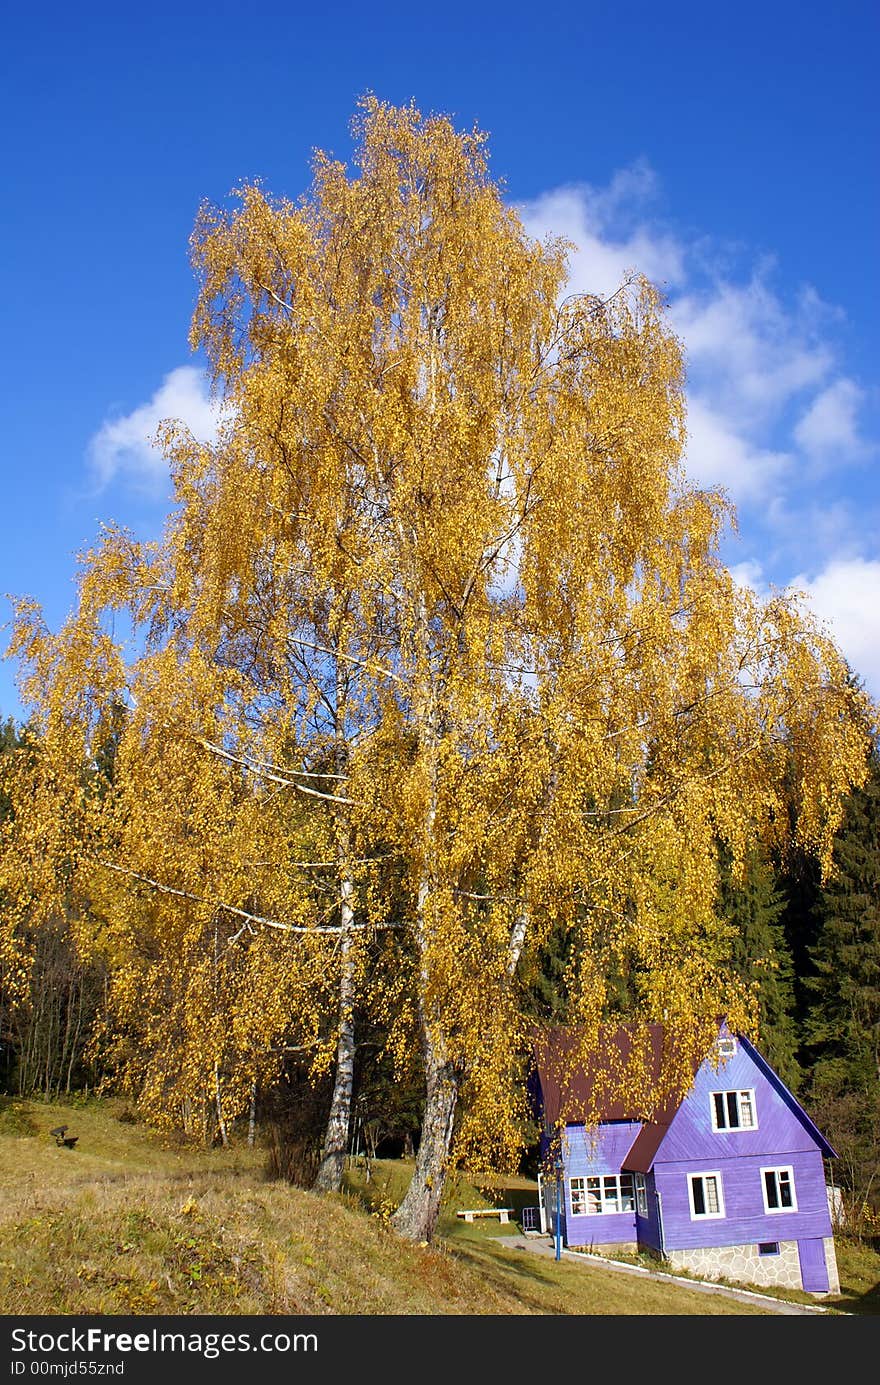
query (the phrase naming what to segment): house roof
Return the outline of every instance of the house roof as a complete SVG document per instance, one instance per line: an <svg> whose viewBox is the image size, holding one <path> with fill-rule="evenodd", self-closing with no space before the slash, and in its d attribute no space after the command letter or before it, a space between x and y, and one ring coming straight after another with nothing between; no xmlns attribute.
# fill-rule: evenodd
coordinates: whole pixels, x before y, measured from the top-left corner
<svg viewBox="0 0 880 1385"><path fill-rule="evenodd" d="M672 1118L681 1102L678 1102L665 1120L645 1123L636 1138L621 1165L622 1171L627 1172L647 1174L650 1170L667 1131Z"/></svg>
<svg viewBox="0 0 880 1385"><path fill-rule="evenodd" d="M598 1045L585 1054L580 1034L560 1027L534 1036L533 1049L545 1116L554 1125L559 1121L573 1124L624 1121L641 1122L641 1127L620 1167L627 1172L648 1174L671 1122L688 1093L682 1089L677 1096L651 1100L651 1088L659 1088L665 1058L670 1058L669 1037L663 1026L655 1023L637 1032L632 1026L600 1027ZM737 1037L814 1139L824 1154L834 1157L836 1153L769 1064L743 1036ZM641 1081L633 1085L621 1080L632 1067L633 1056L641 1059ZM690 1065L690 1079L694 1078L705 1058L696 1057Z"/></svg>
<svg viewBox="0 0 880 1385"><path fill-rule="evenodd" d="M582 1039L579 1033L560 1028L553 1029L535 1038L533 1048L545 1115L554 1126L559 1121L578 1123L586 1121L647 1121L667 1125L683 1099L661 1101L659 1106L651 1100L651 1089L658 1087L663 1071L664 1057L668 1058L667 1034L661 1024L651 1024L640 1030L630 1025L600 1027L598 1046L586 1054L582 1050ZM698 1063L693 1066L691 1077L697 1072ZM637 1080L626 1082L626 1074Z"/></svg>

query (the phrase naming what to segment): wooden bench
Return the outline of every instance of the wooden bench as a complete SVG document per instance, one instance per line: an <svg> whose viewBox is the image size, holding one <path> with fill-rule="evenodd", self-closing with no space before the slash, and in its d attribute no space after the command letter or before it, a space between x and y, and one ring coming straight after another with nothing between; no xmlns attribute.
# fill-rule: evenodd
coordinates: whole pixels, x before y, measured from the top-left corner
<svg viewBox="0 0 880 1385"><path fill-rule="evenodd" d="M67 1134L68 1126L59 1126L49 1132L51 1136L55 1137L56 1143L58 1147L65 1147L71 1149L75 1147L79 1137L73 1136Z"/></svg>
<svg viewBox="0 0 880 1385"><path fill-rule="evenodd" d="M498 1216L502 1223L507 1223L515 1209L511 1208L507 1208L488 1207L477 1209L461 1209L456 1212L457 1217L462 1218L467 1222L473 1222L475 1217Z"/></svg>

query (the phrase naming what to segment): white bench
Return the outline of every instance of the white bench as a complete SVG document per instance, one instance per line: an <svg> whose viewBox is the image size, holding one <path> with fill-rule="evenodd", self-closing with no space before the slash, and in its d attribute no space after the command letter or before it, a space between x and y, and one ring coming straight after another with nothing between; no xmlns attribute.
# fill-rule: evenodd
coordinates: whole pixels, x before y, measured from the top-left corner
<svg viewBox="0 0 880 1385"><path fill-rule="evenodd" d="M475 1217L498 1216L502 1223L507 1223L511 1214L516 1210L512 1208L506 1208L488 1207L477 1209L461 1209L456 1212L457 1217L462 1218L467 1222L473 1222Z"/></svg>

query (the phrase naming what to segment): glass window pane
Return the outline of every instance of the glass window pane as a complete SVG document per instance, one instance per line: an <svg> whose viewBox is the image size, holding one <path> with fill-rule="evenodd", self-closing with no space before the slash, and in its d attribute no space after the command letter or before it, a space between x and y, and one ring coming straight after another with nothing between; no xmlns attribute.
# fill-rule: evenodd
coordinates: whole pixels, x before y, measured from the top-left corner
<svg viewBox="0 0 880 1385"><path fill-rule="evenodd" d="M768 1208L777 1208L779 1204L775 1172L772 1170L766 1170L764 1174L766 1195L767 1204Z"/></svg>
<svg viewBox="0 0 880 1385"><path fill-rule="evenodd" d="M720 1207L718 1192L717 1179L713 1176L709 1176L705 1178L706 1192L706 1201L708 1213L719 1213Z"/></svg>
<svg viewBox="0 0 880 1385"><path fill-rule="evenodd" d="M744 1128L754 1128L754 1115L751 1092L740 1092L740 1111L741 1123Z"/></svg>
<svg viewBox="0 0 880 1385"><path fill-rule="evenodd" d="M716 1091L713 1095L715 1110L715 1123L717 1128L722 1129L726 1127L724 1100L724 1094Z"/></svg>
<svg viewBox="0 0 880 1385"><path fill-rule="evenodd" d="M780 1202L783 1207L793 1207L792 1186L788 1172L781 1172L779 1176Z"/></svg>
<svg viewBox="0 0 880 1385"><path fill-rule="evenodd" d="M728 1122L730 1128L738 1128L739 1122L738 1094L735 1092L727 1092Z"/></svg>
<svg viewBox="0 0 880 1385"><path fill-rule="evenodd" d="M700 1177L695 1177L690 1181L692 1182L693 1200L695 1215L704 1215L706 1211L703 1187L703 1179Z"/></svg>

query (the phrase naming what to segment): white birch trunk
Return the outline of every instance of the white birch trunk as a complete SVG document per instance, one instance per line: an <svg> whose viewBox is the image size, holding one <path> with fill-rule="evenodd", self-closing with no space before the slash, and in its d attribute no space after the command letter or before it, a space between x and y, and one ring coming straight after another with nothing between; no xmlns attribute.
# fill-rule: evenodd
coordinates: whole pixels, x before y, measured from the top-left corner
<svg viewBox="0 0 880 1385"><path fill-rule="evenodd" d="M353 904L354 886L349 878L341 882L341 941L338 1030L335 1079L320 1162L314 1186L319 1191L337 1191L341 1190L349 1137L354 1076L355 1040L353 1017L356 960L351 926L354 915Z"/></svg>
<svg viewBox="0 0 880 1385"><path fill-rule="evenodd" d="M337 1049L334 1085L319 1165L314 1185L316 1191L341 1191L350 1134L354 1078L355 1040L353 1015L356 987L356 954L354 942L355 887L350 872L351 854L349 824L343 815L347 809L340 807L337 811L337 854L340 896L340 970ZM348 768L345 729L347 695L347 679L337 656L336 667L336 770L343 775Z"/></svg>
<svg viewBox="0 0 880 1385"><path fill-rule="evenodd" d="M257 1091L257 1082L255 1078L251 1086L248 1127L247 1144L248 1148L253 1148L255 1141L256 1117Z"/></svg>
<svg viewBox="0 0 880 1385"><path fill-rule="evenodd" d="M228 1135L226 1122L223 1113L219 1067L215 1065L214 1073L215 1081L215 1100L218 1126L222 1143L224 1147L228 1147Z"/></svg>

